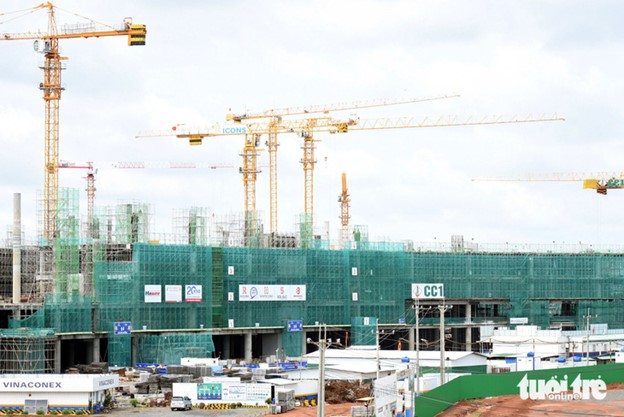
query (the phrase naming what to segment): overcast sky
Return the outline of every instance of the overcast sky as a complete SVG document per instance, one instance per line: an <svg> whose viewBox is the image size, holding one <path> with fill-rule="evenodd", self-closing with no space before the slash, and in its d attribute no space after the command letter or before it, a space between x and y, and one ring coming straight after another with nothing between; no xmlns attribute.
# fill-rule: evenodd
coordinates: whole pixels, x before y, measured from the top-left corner
<svg viewBox="0 0 624 417"><path fill-rule="evenodd" d="M152 205L155 232L170 232L172 211L193 206L206 207L219 216L242 211L241 136L210 138L197 148L177 138L134 139L136 132L167 129L176 124L209 124L223 121L229 109L238 112L295 106L458 93L459 98L358 111L359 118L455 115L532 115L558 113L566 122L354 132L343 135L317 134L314 204L319 232L327 221L332 240L338 238L342 171L347 173L352 224L367 225L371 240L449 241L456 234L481 243L564 243L620 244L623 234L624 190L611 190L606 197L582 188L581 182L472 182L471 178L487 176L522 176L528 173L624 172L622 131L624 55L624 4L620 1L265 1L56 1L58 26L85 21L65 10L115 25L128 16L148 27L147 47L128 47L123 37L62 40L61 47L67 69L63 74L64 91L60 111L60 159L80 163L92 160L98 168L96 206L110 206L131 200ZM26 235L36 236L36 192L43 189L43 148L44 104L39 89L43 56L33 51L31 41L0 41L0 225L4 237L12 222L12 194L21 192ZM279 231L292 232L303 205L302 139L295 135L279 136ZM5 0L0 3L0 32L21 32L48 28L44 10L15 20L1 14L31 6L23 1ZM169 169L122 170L110 167L113 161L194 161L228 165L234 168L177 170ZM262 152L258 163L265 166L257 181L257 205L268 229L269 190L267 153ZM87 213L84 171L61 170L60 187L80 188L82 214Z"/></svg>

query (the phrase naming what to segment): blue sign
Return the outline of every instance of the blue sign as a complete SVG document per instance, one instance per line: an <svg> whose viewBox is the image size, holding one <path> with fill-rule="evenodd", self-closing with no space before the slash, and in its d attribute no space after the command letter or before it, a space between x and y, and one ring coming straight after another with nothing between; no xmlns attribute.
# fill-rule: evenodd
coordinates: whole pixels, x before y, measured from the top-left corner
<svg viewBox="0 0 624 417"><path fill-rule="evenodd" d="M127 335L131 334L131 322L115 322L114 325L114 335Z"/></svg>
<svg viewBox="0 0 624 417"><path fill-rule="evenodd" d="M287 331L290 332L301 332L303 329L303 321L301 320L292 320L288 321Z"/></svg>

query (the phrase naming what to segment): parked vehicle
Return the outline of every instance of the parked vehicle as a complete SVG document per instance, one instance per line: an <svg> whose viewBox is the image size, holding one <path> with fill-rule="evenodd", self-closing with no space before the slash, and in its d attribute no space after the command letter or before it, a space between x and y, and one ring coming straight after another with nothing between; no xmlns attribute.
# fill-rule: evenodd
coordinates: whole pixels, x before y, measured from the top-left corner
<svg viewBox="0 0 624 417"><path fill-rule="evenodd" d="M192 402L189 397L185 396L184 397L180 396L173 396L171 402L171 409L172 411L179 410L188 410L192 409Z"/></svg>

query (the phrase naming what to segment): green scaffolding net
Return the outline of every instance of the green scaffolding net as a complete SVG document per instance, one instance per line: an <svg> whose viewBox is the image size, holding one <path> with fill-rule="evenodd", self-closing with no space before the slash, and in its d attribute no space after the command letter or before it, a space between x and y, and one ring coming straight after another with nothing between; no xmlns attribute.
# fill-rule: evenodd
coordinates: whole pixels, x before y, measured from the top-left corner
<svg viewBox="0 0 624 417"><path fill-rule="evenodd" d="M137 338L137 363L174 364L180 364L182 358L210 358L215 349L212 338L212 335L204 333L170 333L172 334L152 335L142 335Z"/></svg>
<svg viewBox="0 0 624 417"><path fill-rule="evenodd" d="M107 323L118 321L129 321L135 329L196 329L212 325L212 276L211 247L202 246L134 244L132 262L97 262L95 268L96 303L98 303L97 322L98 329L106 330Z"/></svg>
<svg viewBox="0 0 624 417"><path fill-rule="evenodd" d="M529 323L548 328L560 324L568 328L584 328L583 318L589 309L611 328L624 328L624 255L607 253L561 253L421 252L405 251L404 245L363 241L347 246L356 249L336 250L322 249L215 247L196 245L169 245L138 243L131 245L105 245L94 252L94 298L77 294L71 281L72 273L67 273L62 286L67 290L46 300L46 314L31 316L23 324L54 327L59 332L90 331L94 322L96 331L108 331L111 322L129 321L135 329L158 330L182 330L235 327L286 327L290 320L303 320L303 325L325 324L351 326L358 332L354 318L377 317L382 324L414 323L410 304L412 283L443 283L447 300L464 300L470 307L459 306L446 313L447 323L466 323L478 324L508 323L510 318L527 318ZM422 324L436 324L439 319L433 315L423 318ZM75 258L66 258L66 271L74 271ZM21 322L9 325L22 328Z"/></svg>

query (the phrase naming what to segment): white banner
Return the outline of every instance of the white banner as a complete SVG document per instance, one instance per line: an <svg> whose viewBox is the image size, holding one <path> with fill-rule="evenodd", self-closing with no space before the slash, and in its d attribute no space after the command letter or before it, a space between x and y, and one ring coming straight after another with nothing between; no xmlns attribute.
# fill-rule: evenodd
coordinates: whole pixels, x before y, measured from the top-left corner
<svg viewBox="0 0 624 417"><path fill-rule="evenodd" d="M166 285L165 288L165 302L181 302L182 300L182 286L180 285Z"/></svg>
<svg viewBox="0 0 624 417"><path fill-rule="evenodd" d="M144 303L162 303L162 289L161 285L145 285L144 290Z"/></svg>
<svg viewBox="0 0 624 417"><path fill-rule="evenodd" d="M185 292L185 301L188 302L201 302L202 300L202 286L200 285L186 285Z"/></svg>
<svg viewBox="0 0 624 417"><path fill-rule="evenodd" d="M306 301L306 285L239 285L239 301Z"/></svg>

